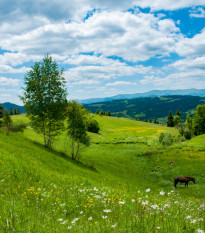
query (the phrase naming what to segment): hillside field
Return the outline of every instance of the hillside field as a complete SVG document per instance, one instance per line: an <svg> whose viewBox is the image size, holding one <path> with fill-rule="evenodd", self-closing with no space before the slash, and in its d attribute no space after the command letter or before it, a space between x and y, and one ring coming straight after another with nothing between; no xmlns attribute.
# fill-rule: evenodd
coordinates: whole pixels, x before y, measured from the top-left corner
<svg viewBox="0 0 205 233"><path fill-rule="evenodd" d="M205 214L204 204L205 196L205 134L184 142L176 141L172 146L164 147L158 144L157 138L161 132L169 132L177 138L178 133L176 129L154 124L122 118L95 116L100 126L99 134L89 133L92 142L90 147L86 148L81 152L80 161L72 160L69 150L69 141L65 132L59 136L51 149L46 149L43 145L43 137L35 133L29 124L29 120L24 115L12 116L13 122L25 122L27 127L24 133L11 133L7 136L0 131L0 204L1 208L0 217L0 232L143 232L180 232L205 232L204 218ZM174 178L180 176L188 176L195 177L196 184L190 182L188 189L181 183L174 187ZM170 161L174 162L174 166L170 166Z"/></svg>

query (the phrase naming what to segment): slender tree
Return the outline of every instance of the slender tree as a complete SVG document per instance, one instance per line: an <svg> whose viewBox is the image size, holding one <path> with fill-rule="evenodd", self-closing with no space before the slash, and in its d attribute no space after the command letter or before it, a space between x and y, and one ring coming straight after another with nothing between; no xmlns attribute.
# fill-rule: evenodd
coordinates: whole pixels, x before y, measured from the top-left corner
<svg viewBox="0 0 205 233"><path fill-rule="evenodd" d="M10 115L13 115L13 110L14 109L10 108Z"/></svg>
<svg viewBox="0 0 205 233"><path fill-rule="evenodd" d="M15 107L13 109L13 115L17 115L17 111Z"/></svg>
<svg viewBox="0 0 205 233"><path fill-rule="evenodd" d="M194 114L193 124L196 136L197 135L205 134L205 104L202 105L199 105L197 106L195 116Z"/></svg>
<svg viewBox="0 0 205 233"><path fill-rule="evenodd" d="M12 121L9 113L7 109L5 109L3 115L2 121L2 125L7 134L8 134L10 130L12 125Z"/></svg>
<svg viewBox="0 0 205 233"><path fill-rule="evenodd" d="M16 114L19 115L20 115L20 111L19 106L16 111Z"/></svg>
<svg viewBox="0 0 205 233"><path fill-rule="evenodd" d="M87 134L86 131L87 112L83 107L83 106L76 101L69 101L68 104L66 111L67 121L68 125L67 129L67 133L70 139L70 143L72 159L79 159L79 153L81 149L85 146L89 146L90 142L90 139Z"/></svg>
<svg viewBox="0 0 205 233"><path fill-rule="evenodd" d="M65 80L62 75L63 75L63 71L59 69L57 63L51 59L53 58L47 55L41 62L35 63L31 70L26 74L24 81L25 86L23 95L20 99L23 101L27 116L28 116L31 121L31 125L37 133L44 135L44 143L46 147L50 147L52 142L56 136L60 133L64 126L65 112L67 102L66 98L67 94L65 87Z"/></svg>

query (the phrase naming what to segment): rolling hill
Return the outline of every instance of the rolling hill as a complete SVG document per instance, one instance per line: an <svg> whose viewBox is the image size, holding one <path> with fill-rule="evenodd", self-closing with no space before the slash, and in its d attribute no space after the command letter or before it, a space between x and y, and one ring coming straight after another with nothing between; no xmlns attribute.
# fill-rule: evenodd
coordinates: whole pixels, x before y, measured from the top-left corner
<svg viewBox="0 0 205 233"><path fill-rule="evenodd" d="M59 136L51 149L46 149L43 145L43 136L37 135L29 125L23 133L11 133L7 135L0 131L0 204L1 208L0 219L0 231L5 232L78 232L82 233L97 232L141 232L145 233L156 232L195 232L199 229L204 230L204 198L205 178L204 174L205 144L205 135L198 136L189 141L183 142L175 142L173 146L164 148L157 143L157 138L161 132L168 132L175 136L178 130L158 125L122 118L94 116L99 123L101 129L99 134L89 134L92 139L92 145L82 152L80 161L72 160L67 145L65 132ZM196 184L190 183L189 188L185 188L183 184L178 184L177 189L173 185L173 179L178 176L192 176L196 178ZM27 118L22 115L12 116L13 122L28 122ZM170 166L170 161L174 162L174 166Z"/></svg>
<svg viewBox="0 0 205 233"><path fill-rule="evenodd" d="M187 95L196 96L205 97L205 89L186 89L182 90L155 90L144 93L126 94L120 94L115 96L102 98L94 98L82 100L79 100L77 101L83 104L88 104L102 102L110 101L114 100L127 99L139 98L146 97L157 97L161 96L180 95Z"/></svg>
<svg viewBox="0 0 205 233"><path fill-rule="evenodd" d="M157 119L159 120L167 117L170 110L174 115L178 108L181 114L182 120L185 120L187 115L192 115L194 109L196 109L197 105L205 103L205 97L191 96L165 96L163 97L152 97L140 98L121 100L116 100L98 103L90 104L89 105L85 104L84 105L85 108L94 113L98 110L98 111L102 110L106 112L110 110L114 117L119 111L120 116L127 117L135 118L136 114L140 120L153 120Z"/></svg>

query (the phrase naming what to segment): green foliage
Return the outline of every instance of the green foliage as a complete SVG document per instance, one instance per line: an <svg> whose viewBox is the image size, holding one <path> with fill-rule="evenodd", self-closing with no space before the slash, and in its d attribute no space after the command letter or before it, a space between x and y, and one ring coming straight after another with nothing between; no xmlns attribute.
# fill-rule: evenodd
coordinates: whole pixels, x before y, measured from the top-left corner
<svg viewBox="0 0 205 233"><path fill-rule="evenodd" d="M151 119L153 120L161 118L160 122L166 123L166 119L170 110L173 113L177 112L177 109L180 109L180 116L183 122L185 121L189 111L190 114L192 110L196 108L197 105L204 103L205 97L191 96L168 96L164 97L152 97L140 98L121 100L115 100L92 104L84 104L85 108L95 113L97 109L98 111L101 109L106 112L109 110L111 111L114 117L118 111L122 117L126 117L135 119L135 115L139 115L138 116L142 122L146 119Z"/></svg>
<svg viewBox="0 0 205 233"><path fill-rule="evenodd" d="M56 62L52 61L52 57L46 56L42 62L35 63L31 70L26 74L24 85L25 83L24 93L21 99L23 101L27 116L28 116L31 121L31 125L37 133L44 135L44 143L46 147L50 147L55 137L59 135L64 126L63 122L65 118L65 109L67 101L66 99L65 80L62 75L63 72L59 70Z"/></svg>
<svg viewBox="0 0 205 233"><path fill-rule="evenodd" d="M7 134L8 134L11 129L12 123L12 121L9 113L6 108L3 113L2 124L3 128Z"/></svg>
<svg viewBox="0 0 205 233"><path fill-rule="evenodd" d="M22 122L17 122L19 123L13 123L11 127L11 131L14 132L23 132L26 128L27 126L28 125Z"/></svg>
<svg viewBox="0 0 205 233"><path fill-rule="evenodd" d="M107 113L107 116L111 116L111 112L109 110Z"/></svg>
<svg viewBox="0 0 205 233"><path fill-rule="evenodd" d="M118 117L120 117L119 111L116 115L116 117L120 118Z"/></svg>
<svg viewBox="0 0 205 233"><path fill-rule="evenodd" d="M173 144L174 140L174 138L170 133L166 132L161 132L163 133L160 133L158 140L159 143L166 147L167 146L171 146Z"/></svg>
<svg viewBox="0 0 205 233"><path fill-rule="evenodd" d="M175 115L177 116L174 116L173 122L174 120L174 126L176 126L182 123L181 117L179 115Z"/></svg>
<svg viewBox="0 0 205 233"><path fill-rule="evenodd" d="M135 118L138 122L139 120L139 118L137 114L135 117Z"/></svg>
<svg viewBox="0 0 205 233"><path fill-rule="evenodd" d="M202 105L199 105L197 106L195 116L194 114L193 124L196 136L197 135L205 134L205 104Z"/></svg>
<svg viewBox="0 0 205 233"><path fill-rule="evenodd" d="M94 119L89 119L86 124L87 125L87 129L89 132L98 133L100 129L98 122Z"/></svg>
<svg viewBox="0 0 205 233"><path fill-rule="evenodd" d="M79 153L82 148L82 145L87 146L89 146L90 142L90 138L88 136L86 132L86 128L87 116L88 115L87 110L84 109L83 106L76 101L69 101L67 106L66 113L68 126L67 129L67 133L71 140L70 144L71 148L72 159L79 159Z"/></svg>
<svg viewBox="0 0 205 233"><path fill-rule="evenodd" d="M174 122L172 112L170 111L168 116L167 119L167 126L169 127L173 127L174 126Z"/></svg>

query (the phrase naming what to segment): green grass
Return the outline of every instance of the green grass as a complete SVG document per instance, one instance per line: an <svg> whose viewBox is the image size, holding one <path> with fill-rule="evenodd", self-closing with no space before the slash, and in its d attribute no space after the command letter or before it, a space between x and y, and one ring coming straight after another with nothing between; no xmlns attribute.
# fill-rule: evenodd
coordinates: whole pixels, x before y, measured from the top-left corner
<svg viewBox="0 0 205 233"><path fill-rule="evenodd" d="M157 144L156 140L161 132L170 132L176 136L178 131L163 126L122 118L104 117L96 116L101 128L99 135L90 133L92 140L91 146L82 151L80 161L72 160L65 142L66 133L58 137L52 149L44 149L42 136L38 135L28 126L24 133L12 133L8 136L0 132L0 204L1 208L0 219L0 232L110 232L196 232L198 228L204 230L204 219L205 177L205 134L182 143L176 143L172 146L164 148ZM192 176L196 178L196 184L190 183L188 189L181 184L175 189L173 185L174 178L178 176ZM26 122L28 125L29 121L24 115L12 117L14 122ZM174 162L174 166L169 165L170 160Z"/></svg>

